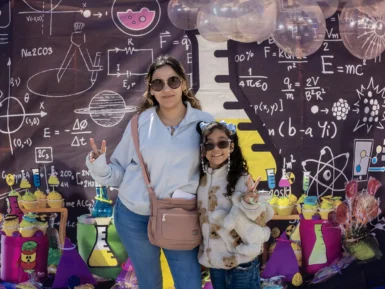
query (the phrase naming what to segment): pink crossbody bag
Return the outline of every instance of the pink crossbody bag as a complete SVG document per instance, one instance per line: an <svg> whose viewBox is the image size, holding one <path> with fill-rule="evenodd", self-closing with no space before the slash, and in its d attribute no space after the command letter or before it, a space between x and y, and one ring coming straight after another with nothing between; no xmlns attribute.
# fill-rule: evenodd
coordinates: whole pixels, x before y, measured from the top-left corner
<svg viewBox="0 0 385 289"><path fill-rule="evenodd" d="M150 200L150 207L151 213L148 225L148 234L149 240L152 244L166 249L175 250L190 250L201 244L202 236L199 220L199 213L197 207L197 199L191 200L176 198L157 199L154 191L150 183L150 178L142 156L140 152L139 143L138 122L139 114L135 114L131 120L131 125L132 135L135 147L141 166L144 180L148 189Z"/></svg>

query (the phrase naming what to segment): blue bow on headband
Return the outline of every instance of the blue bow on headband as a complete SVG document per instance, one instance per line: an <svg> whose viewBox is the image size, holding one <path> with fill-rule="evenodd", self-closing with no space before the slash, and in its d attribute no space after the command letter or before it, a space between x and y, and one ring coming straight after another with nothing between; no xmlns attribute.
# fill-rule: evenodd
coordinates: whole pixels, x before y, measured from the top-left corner
<svg viewBox="0 0 385 289"><path fill-rule="evenodd" d="M232 124L233 123L228 123L228 124L223 120L219 122L219 123L224 126L229 130L231 135L235 134L236 132L236 125ZM210 123L207 123L202 121L199 125L202 132L203 132Z"/></svg>

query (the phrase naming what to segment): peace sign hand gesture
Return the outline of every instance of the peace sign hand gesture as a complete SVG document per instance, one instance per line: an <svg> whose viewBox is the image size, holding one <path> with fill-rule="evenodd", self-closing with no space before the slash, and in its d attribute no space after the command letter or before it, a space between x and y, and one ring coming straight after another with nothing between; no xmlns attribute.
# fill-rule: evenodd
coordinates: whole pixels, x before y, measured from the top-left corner
<svg viewBox="0 0 385 289"><path fill-rule="evenodd" d="M261 179L261 176L258 177L254 184L253 185L253 181L251 175L249 175L247 181L247 191L244 195L243 198L246 203L251 204L256 204L259 196L256 190Z"/></svg>
<svg viewBox="0 0 385 289"><path fill-rule="evenodd" d="M90 143L92 150L89 155L89 159L91 163L92 162L96 160L99 156L105 153L106 153L106 142L104 139L102 142L100 150L98 150L98 149L93 138L90 138Z"/></svg>

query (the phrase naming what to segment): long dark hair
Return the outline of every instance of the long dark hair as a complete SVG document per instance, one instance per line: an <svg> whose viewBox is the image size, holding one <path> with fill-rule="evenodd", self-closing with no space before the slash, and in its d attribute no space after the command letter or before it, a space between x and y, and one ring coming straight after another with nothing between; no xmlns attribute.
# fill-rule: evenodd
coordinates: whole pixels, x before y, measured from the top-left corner
<svg viewBox="0 0 385 289"><path fill-rule="evenodd" d="M156 58L156 59L151 65L148 70L146 78L147 90L143 95L144 99L138 110L141 112L151 107L159 105L158 101L157 101L153 95L151 95L150 88L150 84L152 80L152 76L157 69L162 67L168 64L182 80L186 83L187 87L186 91L182 91L182 102L189 101L192 107L201 110L201 106L199 100L195 96L193 92L189 89L189 85L185 71L179 61L172 57L167 55L163 55Z"/></svg>
<svg viewBox="0 0 385 289"><path fill-rule="evenodd" d="M234 193L236 185L240 177L248 174L248 167L247 162L244 157L241 149L239 145L239 139L237 134L231 134L225 125L218 122L212 122L205 127L202 132L198 123L197 129L200 134L201 150L202 158L204 165L207 165L208 161L205 156L206 152L204 150L203 145L206 141L207 137L216 129L223 131L229 138L232 142L234 147L231 153L230 158L230 167L229 171L227 175L227 182L228 182L226 190L227 190L226 197L230 197ZM202 167L201 169L201 175L205 174ZM222 165L228 162L226 161Z"/></svg>

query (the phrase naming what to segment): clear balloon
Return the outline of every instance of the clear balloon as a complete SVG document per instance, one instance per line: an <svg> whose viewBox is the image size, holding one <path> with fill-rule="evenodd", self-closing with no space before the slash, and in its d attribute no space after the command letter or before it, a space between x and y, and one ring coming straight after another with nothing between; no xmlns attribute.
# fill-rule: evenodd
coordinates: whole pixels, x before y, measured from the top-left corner
<svg viewBox="0 0 385 289"><path fill-rule="evenodd" d="M274 30L275 25L275 21L277 17L277 6L275 1L267 0L251 0L246 2L240 3L237 8L238 15L237 20L237 29L241 32L243 37L246 41L245 42L261 41L265 40L270 37L270 36Z"/></svg>
<svg viewBox="0 0 385 289"><path fill-rule="evenodd" d="M177 27L181 29L188 30L193 30L197 28L197 17L199 12L199 8L191 8L182 4L179 0L170 0L169 4L168 5L168 16L172 23Z"/></svg>
<svg viewBox="0 0 385 289"><path fill-rule="evenodd" d="M320 7L324 15L325 19L329 18L334 15L338 8L339 4L339 0L317 0L316 2Z"/></svg>
<svg viewBox="0 0 385 289"><path fill-rule="evenodd" d="M339 27L342 40L345 46L351 54L361 59L372 59L380 55L385 49L385 17L380 17L370 16L360 11L357 7L353 7L353 4L348 3L344 7L339 18Z"/></svg>
<svg viewBox="0 0 385 289"><path fill-rule="evenodd" d="M209 5L210 1L211 0L180 0L180 2L181 4L190 8L196 8L200 9L205 7Z"/></svg>
<svg viewBox="0 0 385 289"><path fill-rule="evenodd" d="M322 44L325 37L326 25L323 13L318 5L302 5L298 3L294 3L293 5L286 7L282 7L282 3L281 1L277 18L275 25L275 29L272 36L277 46L285 52L298 58L303 58L316 52Z"/></svg>
<svg viewBox="0 0 385 289"><path fill-rule="evenodd" d="M321 9L324 15L325 20L326 19L329 18L334 15L337 10L339 6L339 0L302 0L301 3L303 3L305 5L312 5L317 4Z"/></svg>
<svg viewBox="0 0 385 289"><path fill-rule="evenodd" d="M362 12L371 16L376 16L378 17L385 16L385 1L383 0L350 0L352 1L352 5Z"/></svg>
<svg viewBox="0 0 385 289"><path fill-rule="evenodd" d="M218 30L213 23L213 15L200 11L198 15L197 25L200 35L207 40L213 42L224 42L228 40L229 39L218 31Z"/></svg>
<svg viewBox="0 0 385 289"><path fill-rule="evenodd" d="M236 28L236 16L237 18L236 9L237 9L236 4L232 2L228 3L220 1L216 1L209 4L205 12L212 15L211 22L220 33L228 38L234 39L230 36L235 36L236 33L240 33Z"/></svg>
<svg viewBox="0 0 385 289"><path fill-rule="evenodd" d="M276 4L274 0L250 0L246 1L235 1L230 3L222 2L212 3L209 7L209 13L214 15L213 23L220 33L233 40L243 42L249 42L262 41L268 38L274 29L274 22L277 12Z"/></svg>

